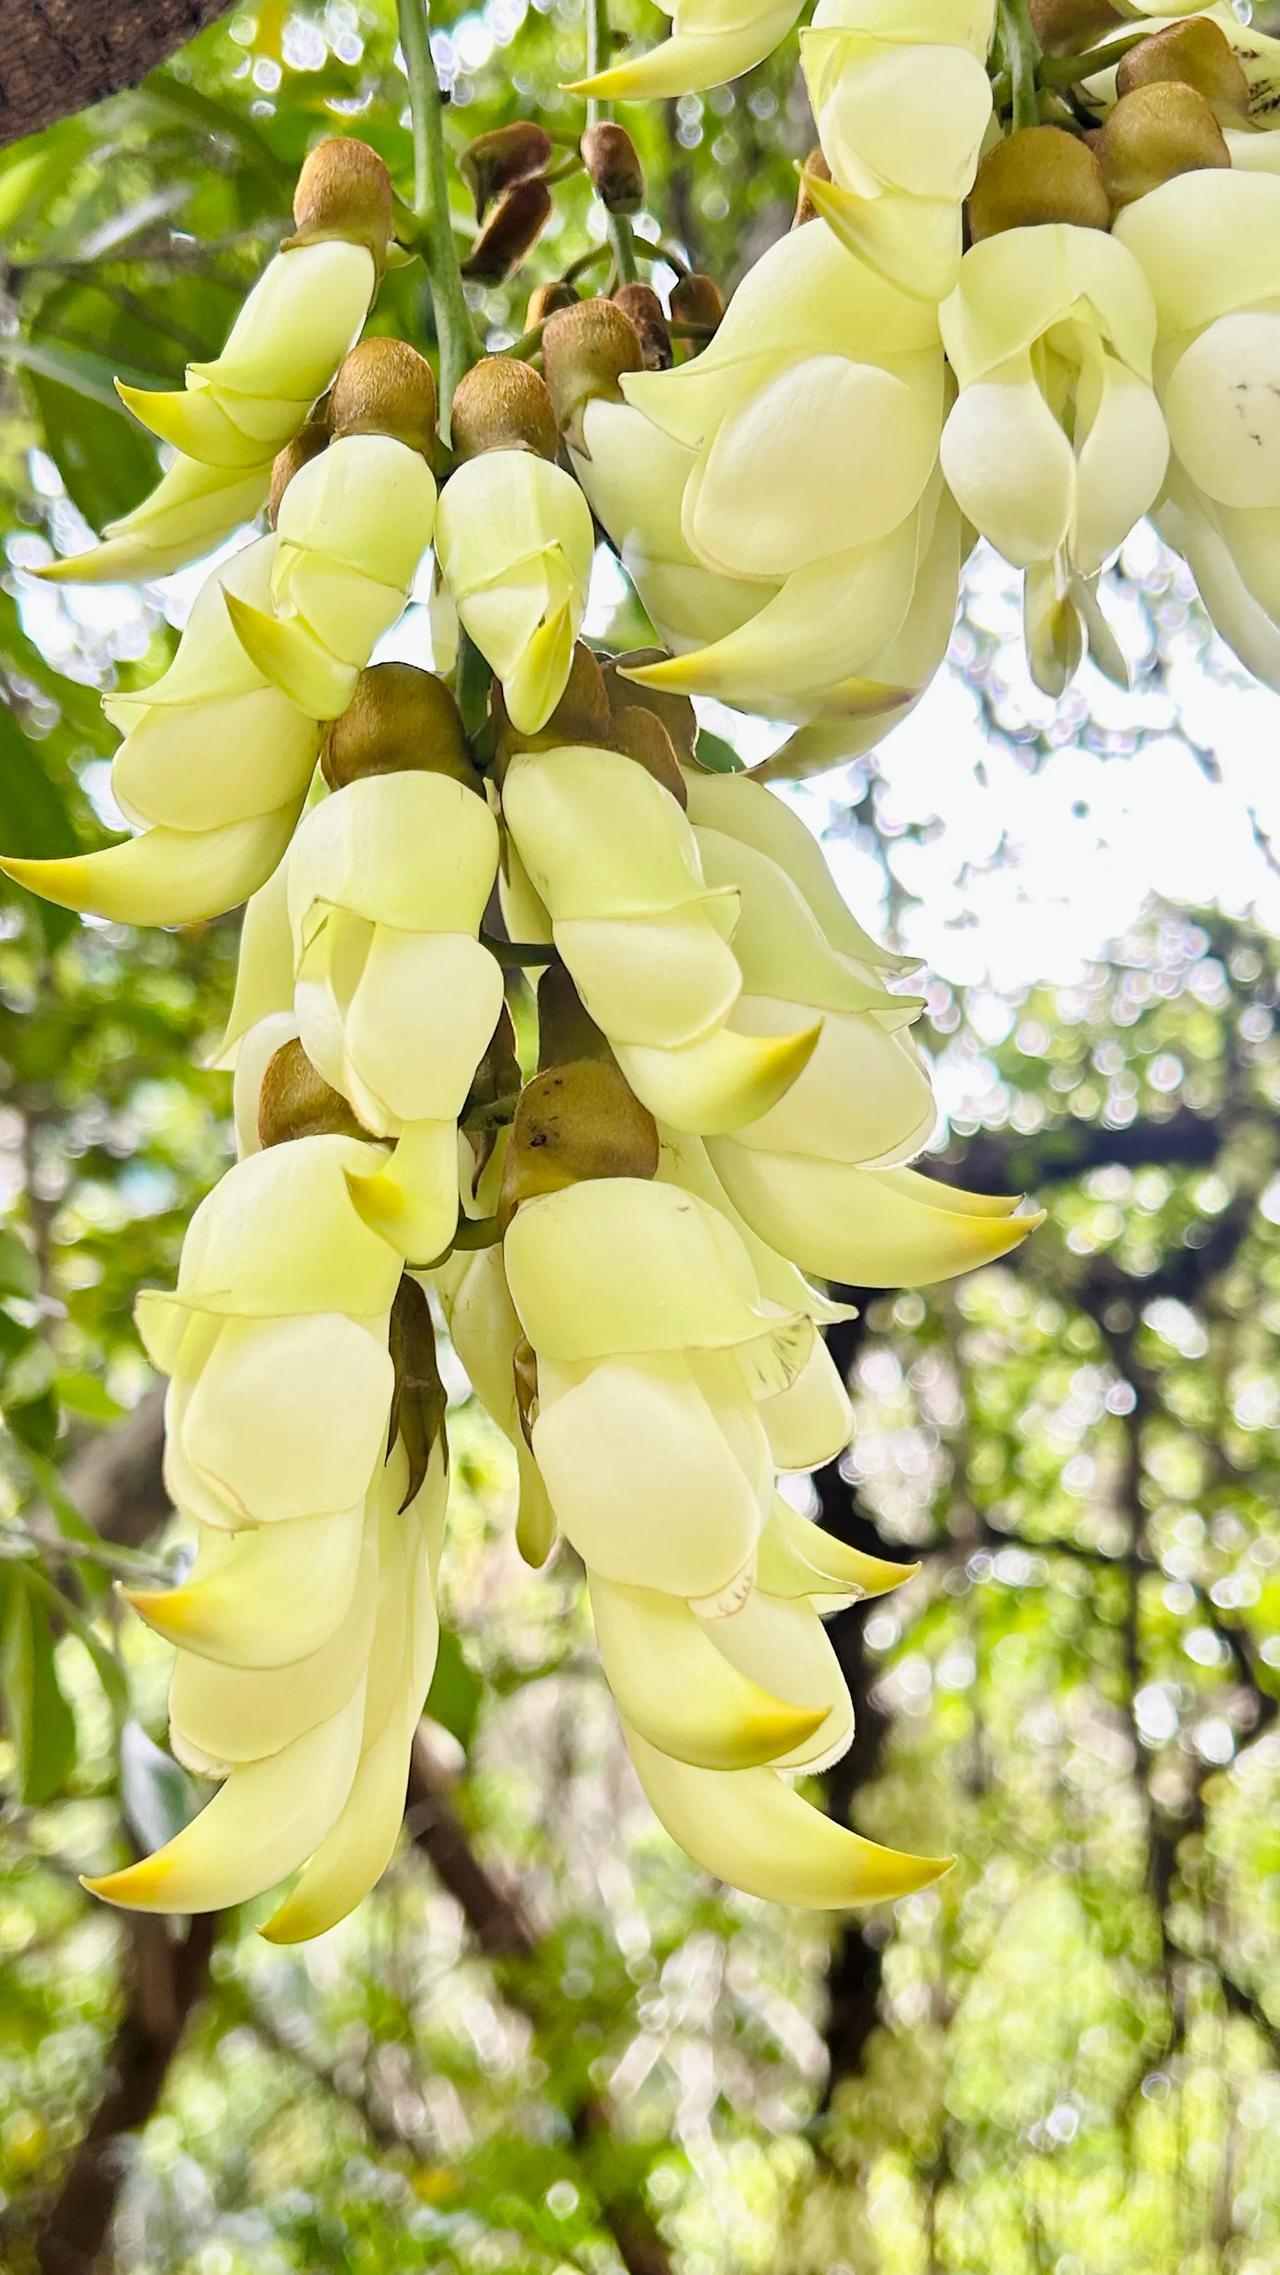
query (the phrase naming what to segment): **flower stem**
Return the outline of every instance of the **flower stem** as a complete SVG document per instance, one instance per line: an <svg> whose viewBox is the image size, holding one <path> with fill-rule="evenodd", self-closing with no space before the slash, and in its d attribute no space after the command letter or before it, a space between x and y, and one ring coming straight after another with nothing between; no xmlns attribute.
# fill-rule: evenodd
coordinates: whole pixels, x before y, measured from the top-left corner
<svg viewBox="0 0 1280 2275"><path fill-rule="evenodd" d="M1144 31L1120 37L1085 54L1066 57L1045 57L1039 65L1039 77L1043 85L1060 87L1075 85L1112 68L1148 36Z"/></svg>
<svg viewBox="0 0 1280 2275"><path fill-rule="evenodd" d="M1012 124L1017 129L1038 124L1037 69L1040 59L1040 47L1030 19L1028 0L999 0L999 18L1002 59L1010 77L1012 100Z"/></svg>
<svg viewBox="0 0 1280 2275"><path fill-rule="evenodd" d="M608 0L585 0L587 76L593 76L606 67L610 59ZM610 213L607 217L608 237L613 249L619 281L625 283L637 281L638 271L633 231L628 217ZM589 97L587 105L587 125L595 125L612 117L612 104Z"/></svg>
<svg viewBox="0 0 1280 2275"><path fill-rule="evenodd" d="M453 394L461 377L475 360L478 352L464 290L451 221L443 128L444 101L430 46L428 0L398 0L399 29L410 99L414 148L414 209L420 245L426 265L439 350L441 429L447 434Z"/></svg>

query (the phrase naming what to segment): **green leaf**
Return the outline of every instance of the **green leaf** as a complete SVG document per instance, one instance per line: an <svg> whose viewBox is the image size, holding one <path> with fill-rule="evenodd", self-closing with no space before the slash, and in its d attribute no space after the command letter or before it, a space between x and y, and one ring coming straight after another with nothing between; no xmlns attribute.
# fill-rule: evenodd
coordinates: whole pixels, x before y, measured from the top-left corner
<svg viewBox="0 0 1280 2275"><path fill-rule="evenodd" d="M475 1732L484 1687L481 1679L466 1661L456 1635L446 1628L441 1634L435 1673L424 1711L452 1734L466 1750Z"/></svg>
<svg viewBox="0 0 1280 2275"><path fill-rule="evenodd" d="M96 530L134 507L157 480L155 444L126 413L114 389L116 375L133 380L127 367L139 350L149 363L157 348L135 317L122 318L118 305L94 286L69 285L49 295L40 308L26 360L29 384L42 422L45 444L75 505ZM165 386L177 375L163 368L149 384ZM69 343L78 339L101 344L101 353ZM40 350L41 362L32 360L31 350Z"/></svg>
<svg viewBox="0 0 1280 2275"><path fill-rule="evenodd" d="M702 728L699 732L696 750L697 764L706 770L718 773L744 771L744 762L724 739Z"/></svg>
<svg viewBox="0 0 1280 2275"><path fill-rule="evenodd" d="M15 1231L6 1227L0 1227L0 1294L32 1298L38 1292L39 1274L36 1258Z"/></svg>
<svg viewBox="0 0 1280 2275"><path fill-rule="evenodd" d="M139 1723L129 1719L122 1728L120 1742L120 1786L122 1806L127 1823L146 1852L158 1849L182 1830L201 1805L196 1788L183 1769L151 1739Z"/></svg>
<svg viewBox="0 0 1280 2275"><path fill-rule="evenodd" d="M0 1657L0 1693L3 1697L5 1726L15 1752L17 1786L23 1803L39 1807L62 1789L74 1765L76 1753L76 1721L58 1682L50 1624L44 1606L36 1600L26 1572L14 1569L8 1574L6 1615Z"/></svg>
<svg viewBox="0 0 1280 2275"><path fill-rule="evenodd" d="M6 706L0 703L0 850L40 858L77 851L77 838L60 795L43 768L37 751ZM6 881L3 892L36 916L51 951L76 928L78 920L71 912L56 908Z"/></svg>
<svg viewBox="0 0 1280 2275"><path fill-rule="evenodd" d="M54 1387L62 1407L94 1423L108 1425L123 1419L127 1411L110 1393L100 1377L83 1370L70 1370L57 1373Z"/></svg>

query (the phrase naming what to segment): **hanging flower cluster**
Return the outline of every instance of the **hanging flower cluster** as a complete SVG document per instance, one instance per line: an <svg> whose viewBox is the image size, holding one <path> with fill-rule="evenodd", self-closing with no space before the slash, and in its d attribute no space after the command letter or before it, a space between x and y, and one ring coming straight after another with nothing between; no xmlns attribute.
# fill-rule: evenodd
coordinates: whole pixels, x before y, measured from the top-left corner
<svg viewBox="0 0 1280 2275"><path fill-rule="evenodd" d="M183 925L248 902L227 1039L239 1159L192 1219L175 1293L143 1295L138 1326L168 1389L166 1479L200 1546L180 1587L131 1599L174 1647L173 1749L217 1794L166 1848L93 1884L112 1901L170 1912L228 1905L291 1881L264 1932L296 1939L338 1920L379 1876L396 1841L412 1738L433 1669L449 1463L434 1338L442 1326L518 1464L517 1544L538 1565L561 1537L585 1566L601 1658L641 1785L670 1833L704 1866L753 1894L820 1908L909 1891L944 1867L861 1840L795 1791L850 1743L853 1716L824 1617L909 1576L798 1518L777 1480L837 1458L852 1425L846 1389L822 1339L846 1289L931 1283L1010 1252L1036 1220L917 1171L936 1113L904 967L856 923L798 813L758 779L701 765L693 696L713 696L795 728L766 772L799 774L867 749L919 699L947 648L964 556L979 531L1025 576L1027 653L1041 686L1060 691L1083 656L1124 673L1097 595L1100 574L1144 513L1188 559L1215 622L1255 671L1280 688L1280 137L1270 137L1278 56L1223 8L1135 29L1101 0L1040 0L1034 13L988 0L820 0L801 53L819 136L794 227L751 268L727 309L710 278L681 276L668 309L634 276L587 300L567 280L539 287L516 351L471 359L441 423L432 365L405 341L360 335L392 246L395 205L382 162L357 141L324 142L302 169L292 235L254 288L219 358L190 368L183 391L125 401L177 454L153 496L56 577L152 576L206 553L266 504L270 527L210 571L168 669L144 692L110 695L116 799L138 833L99 853L3 866L49 899L117 921ZM679 0L669 42L586 83L593 96L683 92L748 68L791 28L795 7ZM510 275L550 213L551 137L520 121L480 138L463 161L480 226L468 274ZM598 528L614 544L666 649L598 658L580 640ZM645 190L626 132L597 121L581 152L617 240ZM433 548L435 654L454 677L378 656Z"/></svg>

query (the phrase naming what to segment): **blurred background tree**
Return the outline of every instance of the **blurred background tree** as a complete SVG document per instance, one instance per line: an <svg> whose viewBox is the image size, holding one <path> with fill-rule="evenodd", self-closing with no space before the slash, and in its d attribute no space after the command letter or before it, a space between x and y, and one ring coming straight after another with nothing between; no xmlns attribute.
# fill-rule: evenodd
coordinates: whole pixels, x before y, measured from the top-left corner
<svg viewBox="0 0 1280 2275"><path fill-rule="evenodd" d="M0 1391L7 1428L0 1472L0 2264L15 2275L232 2275L410 2269L608 2275L1275 2275L1280 2269L1280 1529L1279 897L1275 709L1215 651L1179 569L1140 535L1110 582L1138 679L1124 698L1091 675L1055 710L1026 681L1009 580L978 558L947 675L876 758L797 795L858 907L928 962L930 1044L949 1121L935 1173L1043 1199L1050 1221L1016 1260L942 1292L872 1297L837 1335L858 1411L854 1447L796 1496L842 1536L922 1561L908 1589L836 1624L860 1725L827 1802L873 1836L960 1855L940 1888L845 1924L771 1909L706 1883L653 1826L617 1744L570 1555L535 1577L513 1551L511 1457L451 1377L457 1486L443 1579L449 1635L419 1740L400 1856L378 1892L344 1927L298 1953L263 1946L248 1913L176 1928L91 1906L75 1877L180 1821L191 1796L163 1752L166 1652L115 1607L114 1579L173 1574L185 1552L160 1486L158 1398L130 1325L136 1287L172 1275L184 1222L229 1155L228 1078L206 1070L231 995L234 926L149 935L76 920L7 889L0 905ZM218 11L176 0L78 10L17 1L0 105L0 695L0 837L9 849L50 853L112 829L99 692L150 678L171 650L198 577L131 592L41 588L28 572L134 502L155 476L153 447L119 409L112 375L162 385L215 347L281 227L298 161L323 130L365 135L407 186L412 161L390 0L270 0L233 10L99 109L71 108L129 79ZM648 171L647 234L729 285L787 223L810 130L788 48L737 86L628 114ZM573 142L584 31L579 0L496 0L435 22L450 144L532 111ZM581 174L567 165L552 222L517 286L471 289L492 347L522 330L526 291L592 250L600 233ZM602 554L589 632L604 647L645 637L618 571ZM375 326L430 344L422 271L410 265L383 292ZM430 658L425 589L386 651ZM707 705L707 726L754 759L769 735ZM614 28L651 39L653 10L626 0ZM18 33L64 40L60 73Z"/></svg>

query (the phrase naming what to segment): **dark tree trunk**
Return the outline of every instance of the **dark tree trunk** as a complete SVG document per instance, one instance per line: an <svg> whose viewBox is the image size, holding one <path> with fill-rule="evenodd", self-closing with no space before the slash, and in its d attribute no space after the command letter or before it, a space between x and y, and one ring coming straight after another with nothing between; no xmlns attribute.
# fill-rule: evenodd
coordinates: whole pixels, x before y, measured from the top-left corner
<svg viewBox="0 0 1280 2275"><path fill-rule="evenodd" d="M230 0L6 0L0 11L0 145L13 142L141 81L154 68L229 8Z"/></svg>
<svg viewBox="0 0 1280 2275"><path fill-rule="evenodd" d="M143 1915L126 1917L125 2008L108 2056L106 2088L59 2188L39 2224L35 2240L35 2263L40 2275L92 2275L112 2264L107 2243L120 2189L126 2174L126 2137L144 2124L155 2110L190 2015L205 1989L217 1921L209 1916L194 1919L184 1938L173 1938L165 1920Z"/></svg>

